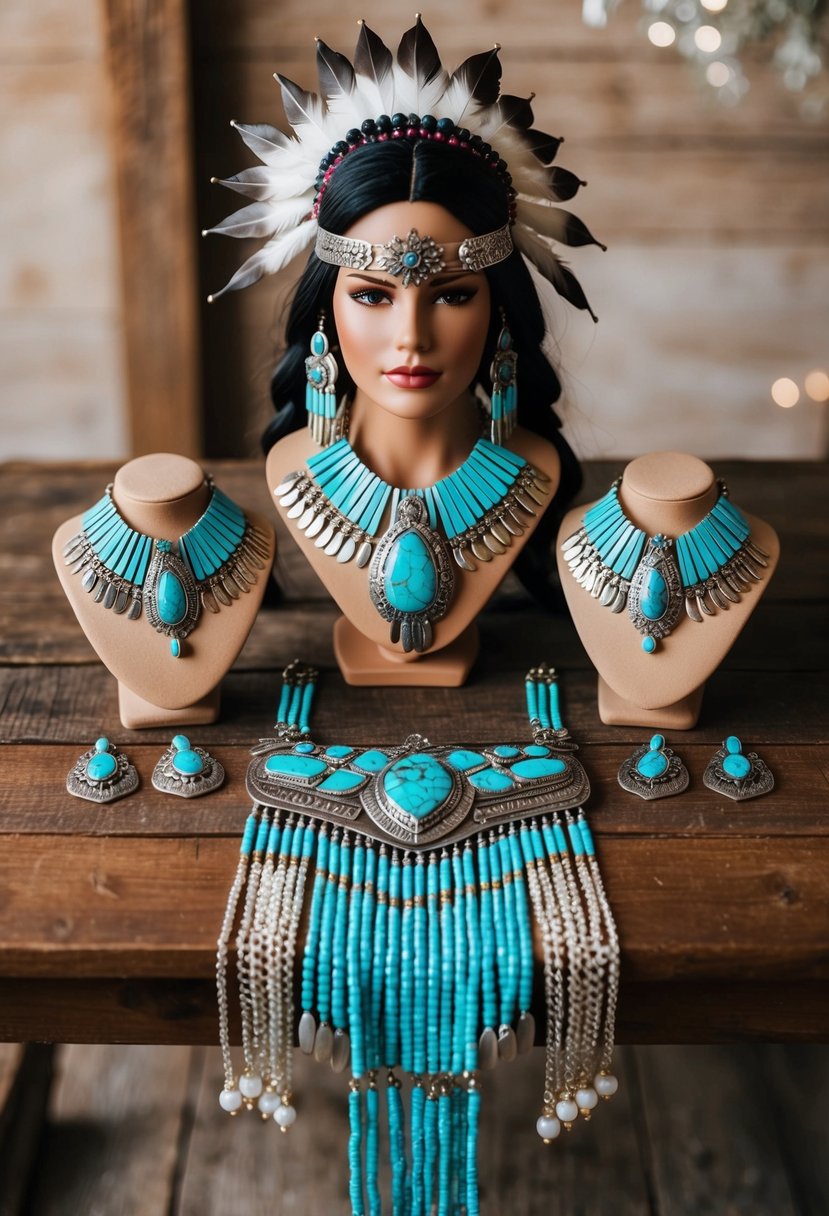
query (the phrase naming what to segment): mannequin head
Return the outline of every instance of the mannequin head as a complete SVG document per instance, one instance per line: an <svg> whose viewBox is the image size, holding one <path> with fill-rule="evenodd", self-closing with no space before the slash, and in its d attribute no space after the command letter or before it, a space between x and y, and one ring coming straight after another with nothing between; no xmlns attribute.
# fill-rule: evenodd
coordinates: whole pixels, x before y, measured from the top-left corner
<svg viewBox="0 0 829 1216"><path fill-rule="evenodd" d="M391 205L430 205L443 211L443 221L457 233L453 239L496 231L509 217L506 184L482 161L435 142L408 138L358 147L336 168L322 197L319 214L320 227L338 235L352 235L383 242L416 226L422 235L440 236L430 216L429 224L406 224L401 213L393 224L378 214ZM474 353L481 352L465 390L479 384L488 394L490 366L501 324L502 309L512 331L520 366L519 423L552 439L559 425L550 408L560 395L560 382L540 348L545 335L545 324L535 286L522 257L515 249L506 260L468 279L480 283L480 295L474 302L476 315L488 290L488 317L482 344L474 343ZM343 269L321 262L312 252L294 297L287 324L287 349L273 377L272 396L278 415L264 437L266 451L280 436L304 423L304 360L322 309L326 311L326 331L332 346L342 346L336 323L335 290ZM352 395L356 387L346 362L338 356L340 372L337 388ZM420 289L396 288L401 299ZM400 357L394 366L418 361Z"/></svg>

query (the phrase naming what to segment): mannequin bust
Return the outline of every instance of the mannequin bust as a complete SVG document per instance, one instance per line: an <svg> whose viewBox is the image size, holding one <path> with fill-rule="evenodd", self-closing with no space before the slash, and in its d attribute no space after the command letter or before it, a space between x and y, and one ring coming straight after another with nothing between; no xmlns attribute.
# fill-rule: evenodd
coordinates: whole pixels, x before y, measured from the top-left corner
<svg viewBox="0 0 829 1216"><path fill-rule="evenodd" d="M754 582L737 603L730 603L727 611L719 609L700 623L687 619L684 606L672 632L658 643L656 654L643 651L640 635L625 610L615 614L576 582L560 547L580 527L587 506L571 509L562 522L557 553L562 585L579 635L599 674L598 699L600 717L605 724L690 729L697 723L705 681L716 670L736 640L766 588L779 558L779 541L773 529L763 521L743 513L750 527L752 541L769 556L760 582ZM626 517L650 537L660 533L674 539L696 526L715 505L719 493L715 475L707 464L693 456L674 453L653 453L634 460L625 468L617 498Z"/></svg>
<svg viewBox="0 0 829 1216"><path fill-rule="evenodd" d="M153 628L144 609L137 621L108 610L83 589L82 578L72 574L63 557L63 548L80 530L83 516L76 516L62 524L53 538L53 558L61 584L84 632L101 660L118 681L120 717L125 728L167 725L202 724L215 721L219 711L219 684L245 643L263 596L275 546L273 530L262 517L246 512L248 521L262 537L264 567L249 590L215 613L203 610L195 627L182 644L181 658L172 658L169 640ZM194 461L176 454L157 454L136 458L118 470L113 483L112 502L127 525L153 538L176 540L198 521L210 502L211 492L203 470Z"/></svg>

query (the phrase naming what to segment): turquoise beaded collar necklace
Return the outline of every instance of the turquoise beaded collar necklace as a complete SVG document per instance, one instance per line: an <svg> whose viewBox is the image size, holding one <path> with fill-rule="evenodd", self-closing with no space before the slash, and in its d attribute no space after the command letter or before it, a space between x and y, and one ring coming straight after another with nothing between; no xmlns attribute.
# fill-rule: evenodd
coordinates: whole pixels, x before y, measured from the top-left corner
<svg viewBox="0 0 829 1216"><path fill-rule="evenodd" d="M170 639L170 653L175 659L182 655L182 643L197 624L203 609L215 613L251 588L270 554L265 536L249 523L240 507L208 481L211 495L207 508L194 525L176 541L155 539L132 528L121 516L112 498L112 484L107 487L103 497L83 514L81 531L64 546L63 556L72 573L82 575L82 587L105 608L136 621L144 611L153 628Z"/></svg>
<svg viewBox="0 0 829 1216"><path fill-rule="evenodd" d="M217 985L225 1084L218 1101L225 1111L255 1110L286 1132L297 1118L292 1089L292 1044L340 1073L349 1067L348 1118L349 1194L353 1216L380 1211L380 1111L384 1095L392 1215L478 1213L477 1142L483 1071L530 1049L533 1043L533 921L544 950L545 1072L537 1133L547 1144L617 1090L610 1070L619 972L619 941L581 803L590 794L587 780L560 716L555 672L545 666L527 674L526 694L532 742L435 748L419 735L394 746L319 745L308 738L316 672L293 664L285 673L276 739L260 741L247 775L254 806L247 824L218 942ZM239 912L236 944L244 1067L235 1070L229 1035L228 952ZM308 904L306 937L295 1008L294 961L300 924Z"/></svg>
<svg viewBox="0 0 829 1216"><path fill-rule="evenodd" d="M648 655L656 650L658 641L668 636L676 626L684 607L689 618L697 623L740 600L753 583L762 581L762 569L767 566L768 555L752 541L749 526L741 512L730 503L724 482L718 481L719 496L714 506L696 526L675 539L659 533L650 537L627 518L618 500L619 478L605 495L585 513L581 527L560 546L576 582L616 614L626 609L637 630L643 635L642 648Z"/></svg>
<svg viewBox="0 0 829 1216"><path fill-rule="evenodd" d="M346 436L308 459L307 470L289 473L274 492L290 518L324 552L343 564L354 559L358 567L369 566L369 592L376 610L390 625L391 643L400 643L405 652L428 650L432 642L432 624L446 615L454 588L452 560L464 571L475 571L477 565L505 552L513 537L521 534L549 496L549 479L521 457L502 446L480 437L461 466L431 487L401 490L380 479L357 455ZM382 522L389 505L391 524L377 541Z"/></svg>

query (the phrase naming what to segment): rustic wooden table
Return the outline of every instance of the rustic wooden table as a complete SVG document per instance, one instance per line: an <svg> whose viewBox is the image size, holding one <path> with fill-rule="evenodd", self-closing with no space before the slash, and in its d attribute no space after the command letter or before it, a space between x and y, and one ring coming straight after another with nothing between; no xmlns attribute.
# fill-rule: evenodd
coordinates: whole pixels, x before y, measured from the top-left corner
<svg viewBox="0 0 829 1216"><path fill-rule="evenodd" d="M826 560L827 477L821 464L727 463L719 465L737 503L773 522L782 536L783 556L774 581L722 669L709 681L699 728L673 740L691 772L690 789L673 800L648 805L620 792L614 776L620 762L646 731L602 726L596 713L595 676L568 618L543 614L510 578L481 621L482 653L468 686L460 690L346 689L333 664L330 630L336 613L288 538L281 536L278 571L285 594L283 606L263 610L237 664L224 683L221 722L192 733L221 760L229 774L223 790L192 804L153 791L148 777L170 731L127 732L119 726L115 682L98 662L59 590L48 546L56 525L95 500L113 469L102 464L5 465L0 482L2 545L0 592L1 734L0 805L0 1039L87 1042L207 1043L217 1041L213 980L215 940L247 810L244 777L250 743L272 731L281 665L298 655L322 666L325 680L315 719L321 739L340 738L347 718L349 743L395 738L417 729L440 741L479 742L520 731L523 715L518 678L533 661L552 660L561 672L565 719L578 742L594 788L588 807L624 951L617 1038L624 1042L814 1041L829 1038L829 870L827 854ZM140 791L122 802L99 808L66 795L65 776L79 754L104 732L125 749L143 777ZM701 775L712 752L727 733L736 733L770 763L777 781L773 795L742 806L704 789ZM222 487L246 506L270 510L259 466L227 461L212 466ZM619 468L597 462L588 468L584 499L602 492Z"/></svg>

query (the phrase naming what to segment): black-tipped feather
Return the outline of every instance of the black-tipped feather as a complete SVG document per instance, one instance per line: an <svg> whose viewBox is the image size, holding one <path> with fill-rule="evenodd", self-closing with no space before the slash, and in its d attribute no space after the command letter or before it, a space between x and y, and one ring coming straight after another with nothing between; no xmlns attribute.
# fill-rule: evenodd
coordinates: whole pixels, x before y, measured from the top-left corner
<svg viewBox="0 0 829 1216"><path fill-rule="evenodd" d="M554 197L560 201L566 201L574 197L582 185L587 185L584 181L566 169L554 167L550 169L549 176L550 189Z"/></svg>
<svg viewBox="0 0 829 1216"><path fill-rule="evenodd" d="M398 48L397 59L400 66L415 82L420 90L431 82L444 70L435 44L418 15L415 25L404 33Z"/></svg>
<svg viewBox="0 0 829 1216"><path fill-rule="evenodd" d="M554 281L553 285L559 294L577 309L588 311L593 320L597 322L598 318L590 306L579 282L566 265L559 263L559 274Z"/></svg>
<svg viewBox="0 0 829 1216"><path fill-rule="evenodd" d="M606 246L595 238L584 223L576 215L559 209L559 214L564 221L564 228L560 239L565 244L571 247L579 247L594 244L606 251Z"/></svg>
<svg viewBox="0 0 829 1216"><path fill-rule="evenodd" d="M502 69L498 55L498 48L471 56L464 61L452 75L450 87L459 85L469 92L470 101L463 111L464 115L472 101L481 106L495 104L499 96Z"/></svg>
<svg viewBox="0 0 829 1216"><path fill-rule="evenodd" d="M532 127L533 115L530 99L511 95L501 95L497 105L501 125L506 125L522 132Z"/></svg>
<svg viewBox="0 0 829 1216"><path fill-rule="evenodd" d="M317 42L317 65L321 95L327 100L338 97L343 94L349 94L353 91L355 83L355 74L350 62L346 57L330 48L320 38Z"/></svg>
<svg viewBox="0 0 829 1216"><path fill-rule="evenodd" d="M355 51L354 66L357 72L373 80L381 94L384 95L391 78L393 61L391 52L382 40L362 21Z"/></svg>
<svg viewBox="0 0 829 1216"><path fill-rule="evenodd" d="M554 160L563 139L555 137L535 129L530 129L523 134L531 153L546 166Z"/></svg>

